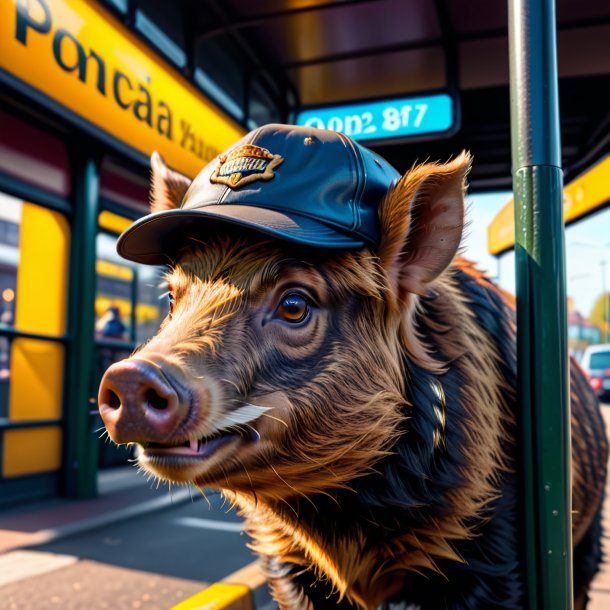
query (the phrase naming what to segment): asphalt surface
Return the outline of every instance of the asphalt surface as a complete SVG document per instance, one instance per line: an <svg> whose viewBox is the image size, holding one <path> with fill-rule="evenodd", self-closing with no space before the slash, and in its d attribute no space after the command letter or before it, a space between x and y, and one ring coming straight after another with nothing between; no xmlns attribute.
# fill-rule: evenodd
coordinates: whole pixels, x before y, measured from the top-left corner
<svg viewBox="0 0 610 610"><path fill-rule="evenodd" d="M241 520L225 506L219 494L208 494L211 507L200 497L196 497L194 491L193 502L182 503L175 507L130 519L46 544L30 547L34 550L68 555L120 567L140 570L161 575L212 583L257 559L246 547L249 538L240 530Z"/></svg>
<svg viewBox="0 0 610 610"><path fill-rule="evenodd" d="M194 490L193 499L179 502L174 505L49 542L15 550L0 557L0 610L134 610L165 610L254 561L255 557L246 546L248 538L241 530L242 520L228 508L218 493L207 493L209 504ZM2 583L3 572L10 572L7 585ZM158 495L168 494L167 489L160 489Z"/></svg>

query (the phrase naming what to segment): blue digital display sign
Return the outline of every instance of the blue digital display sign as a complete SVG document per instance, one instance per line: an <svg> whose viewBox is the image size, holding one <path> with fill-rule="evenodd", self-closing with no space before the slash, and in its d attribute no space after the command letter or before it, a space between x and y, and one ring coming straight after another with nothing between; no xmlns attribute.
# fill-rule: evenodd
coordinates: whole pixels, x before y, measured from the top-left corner
<svg viewBox="0 0 610 610"><path fill-rule="evenodd" d="M414 97L328 107L322 107L304 110L297 115L296 124L300 125L339 131L356 140L376 140L409 137L448 131L454 124L453 99L448 94L436 94L431 96Z"/></svg>

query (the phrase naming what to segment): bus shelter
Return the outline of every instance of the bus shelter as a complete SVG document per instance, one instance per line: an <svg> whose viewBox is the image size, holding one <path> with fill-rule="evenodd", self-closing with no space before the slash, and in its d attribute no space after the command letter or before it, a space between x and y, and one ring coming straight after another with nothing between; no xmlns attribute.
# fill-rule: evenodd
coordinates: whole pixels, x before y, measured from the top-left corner
<svg viewBox="0 0 610 610"><path fill-rule="evenodd" d="M114 239L130 222L146 213L148 157L158 149L171 166L190 176L244 132L267 122L290 122L341 130L383 155L402 173L418 160L447 159L468 148L474 156L469 192L509 191L515 184L517 264L519 271L521 391L528 408L522 416L527 527L532 569L531 607L567 608L569 577L559 592L548 583L552 573L569 574L569 562L561 552L540 557L540 549L566 548L569 543L568 422L566 367L564 258L561 207L562 182L570 183L610 152L610 124L606 93L610 88L610 7L603 0L484 2L477 0L387 0L220 2L216 0L168 2L160 0L35 0L0 4L0 224L2 315L0 322L0 499L6 505L57 494L83 498L96 493L95 474L98 467L125 458L89 441L96 426L95 391L101 370L153 333L165 310L154 289L157 272L127 264L113 253ZM541 311L550 327L553 349L541 344ZM549 503L561 506L561 526L549 526ZM542 482L547 473L553 478L549 495ZM606 207L609 199L602 197L594 209Z"/></svg>

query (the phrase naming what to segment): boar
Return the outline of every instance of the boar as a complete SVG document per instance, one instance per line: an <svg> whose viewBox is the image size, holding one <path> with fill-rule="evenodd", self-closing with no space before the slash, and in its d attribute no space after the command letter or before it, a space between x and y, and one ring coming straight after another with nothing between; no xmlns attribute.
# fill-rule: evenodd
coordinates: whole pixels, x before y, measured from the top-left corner
<svg viewBox="0 0 610 610"><path fill-rule="evenodd" d="M471 161L467 152L448 162L416 165L402 177L379 156L335 132L270 124L251 133L210 164L192 181L169 169L158 154L152 156L152 213L135 223L120 238L117 249L126 259L168 266L169 313L156 336L106 372L99 391L100 413L114 442L140 445L139 464L161 479L220 489L245 515L252 548L260 555L273 595L281 609L360 608L370 610L388 602L395 608L448 609L524 608L525 601L518 509L518 471L515 427L516 397L515 313L513 299L457 254L464 227L464 185ZM574 500L575 588L578 608L585 608L588 587L601 559L601 503L606 473L607 443L597 401L577 366L571 365Z"/></svg>

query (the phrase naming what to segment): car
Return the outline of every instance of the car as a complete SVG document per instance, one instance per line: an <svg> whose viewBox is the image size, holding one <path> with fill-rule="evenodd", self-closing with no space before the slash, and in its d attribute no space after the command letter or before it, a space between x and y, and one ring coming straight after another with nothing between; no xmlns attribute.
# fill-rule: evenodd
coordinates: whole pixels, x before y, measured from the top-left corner
<svg viewBox="0 0 610 610"><path fill-rule="evenodd" d="M581 365L584 369L591 386L601 400L610 402L610 344L601 344L587 347L583 354Z"/></svg>

